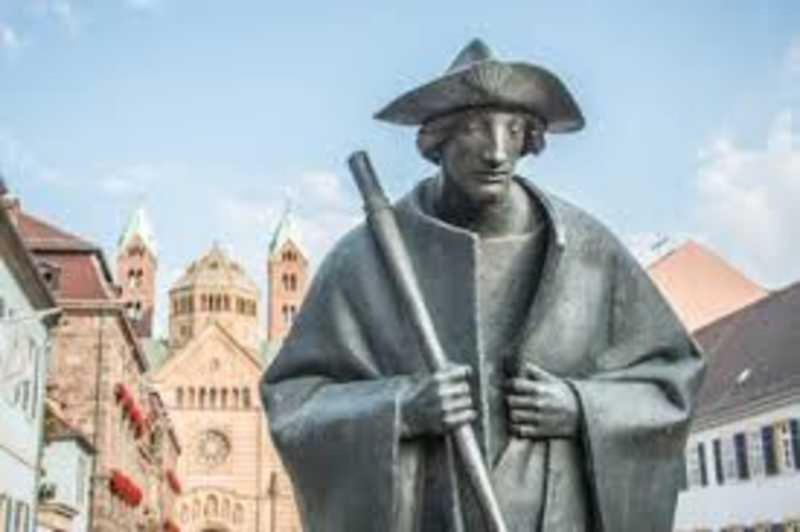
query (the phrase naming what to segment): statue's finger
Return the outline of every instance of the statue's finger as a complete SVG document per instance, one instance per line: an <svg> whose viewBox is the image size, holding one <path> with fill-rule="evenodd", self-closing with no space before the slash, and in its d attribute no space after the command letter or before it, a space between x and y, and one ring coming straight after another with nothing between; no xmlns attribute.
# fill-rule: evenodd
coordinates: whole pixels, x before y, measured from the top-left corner
<svg viewBox="0 0 800 532"><path fill-rule="evenodd" d="M434 374L434 379L438 382L444 382L456 380L463 380L470 376L472 372L471 366L466 365L455 365L444 370L438 372Z"/></svg>
<svg viewBox="0 0 800 532"><path fill-rule="evenodd" d="M457 396L470 395L470 388L468 384L464 382L457 381L456 383L444 383L439 386L438 392L440 397L444 398Z"/></svg>
<svg viewBox="0 0 800 532"><path fill-rule="evenodd" d="M539 402L535 396L531 395L517 395L511 394L506 396L506 401L509 408L514 409L537 409L539 406Z"/></svg>
<svg viewBox="0 0 800 532"><path fill-rule="evenodd" d="M539 393L540 384L527 378L516 377L507 380L505 386L508 391L519 394L535 395Z"/></svg>
<svg viewBox="0 0 800 532"><path fill-rule="evenodd" d="M473 409L469 409L467 410L462 410L452 413L446 415L444 419L444 424L448 427L453 428L468 422L474 421L477 417L477 412Z"/></svg>
<svg viewBox="0 0 800 532"><path fill-rule="evenodd" d="M472 409L472 399L469 395L465 397L461 397L449 399L444 402L444 408L445 412L454 412L460 410Z"/></svg>
<svg viewBox="0 0 800 532"><path fill-rule="evenodd" d="M526 423L524 424L518 423L514 423L509 426L509 432L514 435L524 438L536 438L543 437L544 433L540 428L534 425Z"/></svg>
<svg viewBox="0 0 800 532"><path fill-rule="evenodd" d="M523 367L523 371L524 375L532 379L546 382L549 381L557 381L560 379L537 365L530 362L526 362Z"/></svg>
<svg viewBox="0 0 800 532"><path fill-rule="evenodd" d="M509 416L512 423L517 424L536 424L541 421L541 414L534 410L513 409L509 411Z"/></svg>

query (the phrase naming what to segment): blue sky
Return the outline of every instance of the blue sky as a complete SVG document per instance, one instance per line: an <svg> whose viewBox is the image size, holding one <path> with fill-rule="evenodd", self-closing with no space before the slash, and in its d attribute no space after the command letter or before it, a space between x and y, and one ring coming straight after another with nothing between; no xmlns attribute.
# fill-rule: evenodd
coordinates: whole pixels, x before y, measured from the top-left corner
<svg viewBox="0 0 800 532"><path fill-rule="evenodd" d="M307 244L316 262L336 237L359 219L359 205L343 161L353 149L368 148L390 192L397 196L434 170L414 150L414 130L379 124L370 116L395 96L441 73L461 47L474 37L483 37L501 57L538 63L556 72L568 84L587 117L587 128L580 134L550 137L546 152L524 164L525 175L593 212L638 248L660 235L700 239L771 288L800 279L800 262L790 248L800 237L800 149L792 119L800 110L800 7L794 1L620 2L397 2L222 2L166 0L0 0L0 169L27 209L100 243L111 253L128 215L140 201L149 208L161 248L161 294L187 264L220 239L262 284L267 243L287 197L293 198Z"/></svg>

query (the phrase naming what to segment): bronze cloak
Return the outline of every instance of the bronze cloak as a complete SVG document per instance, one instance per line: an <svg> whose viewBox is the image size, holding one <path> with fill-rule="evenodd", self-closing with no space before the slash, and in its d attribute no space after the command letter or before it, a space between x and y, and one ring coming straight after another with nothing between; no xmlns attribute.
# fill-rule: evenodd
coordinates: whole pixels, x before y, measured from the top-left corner
<svg viewBox="0 0 800 532"><path fill-rule="evenodd" d="M579 398L583 420L580 439L526 440L500 435L504 450L489 468L510 530L554 532L592 530L611 532L670 531L678 489L684 484L683 450L696 392L705 367L698 349L645 272L623 246L603 225L581 210L520 180L546 210L550 231L544 262L524 325L508 345L516 355L568 380ZM426 371L368 228L362 224L341 240L320 267L293 329L262 381L261 389L275 443L293 482L306 530L345 532L384 531L474 531L481 528L465 512L475 514L455 456L444 438L400 441L398 398L412 373ZM455 362L480 361L483 355L478 330L476 263L479 259L476 237L425 214L418 201L428 180L396 204L397 219L443 345ZM479 423L485 423L487 381L477 376ZM529 493L539 493L544 500L529 500Z"/></svg>

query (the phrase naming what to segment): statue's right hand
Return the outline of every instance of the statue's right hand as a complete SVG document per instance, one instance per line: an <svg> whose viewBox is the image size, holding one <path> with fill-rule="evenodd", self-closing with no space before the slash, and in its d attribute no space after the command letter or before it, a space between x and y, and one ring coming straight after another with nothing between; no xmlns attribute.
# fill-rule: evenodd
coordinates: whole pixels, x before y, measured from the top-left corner
<svg viewBox="0 0 800 532"><path fill-rule="evenodd" d="M401 397L401 436L406 439L430 435L439 435L447 433L461 425L472 421L477 418L477 413L473 407L469 381L472 371L468 365L454 365L446 369L432 374L426 374L413 377L411 385Z"/></svg>

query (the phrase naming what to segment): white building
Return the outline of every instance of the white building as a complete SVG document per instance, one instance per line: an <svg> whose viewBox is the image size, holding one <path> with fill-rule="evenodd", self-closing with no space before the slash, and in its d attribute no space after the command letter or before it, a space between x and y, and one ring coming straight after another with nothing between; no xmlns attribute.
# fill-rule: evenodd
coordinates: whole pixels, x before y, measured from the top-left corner
<svg viewBox="0 0 800 532"><path fill-rule="evenodd" d="M46 371L48 348L48 329L55 317L54 300L38 273L32 258L26 250L5 209L0 206L0 531L27 532L34 530L37 501L37 489L42 437Z"/></svg>
<svg viewBox="0 0 800 532"><path fill-rule="evenodd" d="M710 366L700 395L698 409L686 450L687 460L688 489L680 494L674 527L679 531L800 532L800 283L775 293L698 331L695 336L706 352Z"/></svg>

